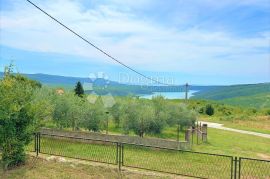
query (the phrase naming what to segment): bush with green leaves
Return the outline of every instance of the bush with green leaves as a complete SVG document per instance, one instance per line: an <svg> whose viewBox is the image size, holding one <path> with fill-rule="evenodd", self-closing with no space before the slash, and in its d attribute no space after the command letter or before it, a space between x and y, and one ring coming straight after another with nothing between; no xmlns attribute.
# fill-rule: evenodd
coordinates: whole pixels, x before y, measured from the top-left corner
<svg viewBox="0 0 270 179"><path fill-rule="evenodd" d="M5 73L3 78L0 82L0 146L2 149L2 161L4 168L8 168L19 165L24 163L26 159L25 147L31 140L34 131L36 131L39 126L40 115L36 112L41 110L44 106L39 100L33 101L33 96L36 90L41 87L40 83L30 80L23 76L19 75L13 75L11 68L6 68ZM39 106L35 106L35 104L40 104Z"/></svg>
<svg viewBox="0 0 270 179"><path fill-rule="evenodd" d="M266 110L266 115L269 115L270 117L270 109Z"/></svg>
<svg viewBox="0 0 270 179"><path fill-rule="evenodd" d="M205 113L210 116L214 115L214 108L211 104L207 104L206 106Z"/></svg>

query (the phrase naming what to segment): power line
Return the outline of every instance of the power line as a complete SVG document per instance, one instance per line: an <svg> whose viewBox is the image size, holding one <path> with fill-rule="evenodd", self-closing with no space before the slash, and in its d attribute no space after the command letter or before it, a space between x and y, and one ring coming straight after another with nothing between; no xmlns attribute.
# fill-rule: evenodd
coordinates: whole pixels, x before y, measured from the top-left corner
<svg viewBox="0 0 270 179"><path fill-rule="evenodd" d="M172 86L172 85L160 82L161 81L156 80L145 75L140 72L139 72L131 67L130 67L109 54L94 44L90 42L90 41L83 37L73 30L58 20L41 8L34 3L29 0L26 1L29 2L31 4L46 15L59 24L72 33L90 45L108 57L121 65L130 70L141 76L142 76L147 79L162 85Z"/></svg>

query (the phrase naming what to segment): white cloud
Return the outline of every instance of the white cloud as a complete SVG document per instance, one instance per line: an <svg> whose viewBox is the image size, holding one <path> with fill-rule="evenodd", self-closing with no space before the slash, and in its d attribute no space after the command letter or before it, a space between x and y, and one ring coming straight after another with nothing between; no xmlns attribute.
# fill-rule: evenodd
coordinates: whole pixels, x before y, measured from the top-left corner
<svg viewBox="0 0 270 179"><path fill-rule="evenodd" d="M156 22L152 22L146 19L140 19L130 10L120 10L115 6L102 4L92 9L82 9L82 4L75 1L70 1L59 0L53 1L39 2L40 6L45 9L51 14L63 22L98 46L104 49L124 63L141 70L158 71L179 71L187 73L222 74L236 74L240 73L249 74L255 73L262 74L267 74L269 69L265 65L269 59L268 52L260 49L269 48L269 36L263 35L256 37L236 37L221 31L210 31L193 28L182 30L165 26ZM114 64L100 53L61 27L32 6L23 2L16 1L12 10L2 12L1 21L1 45L32 51L61 53L89 57L89 61L102 61L106 63ZM208 2L209 6L222 6L215 1L209 0ZM249 0L244 3L259 4L263 1L256 1ZM230 4L234 1L225 1L223 6ZM142 0L134 5L145 5ZM128 1L132 7L135 1Z"/></svg>

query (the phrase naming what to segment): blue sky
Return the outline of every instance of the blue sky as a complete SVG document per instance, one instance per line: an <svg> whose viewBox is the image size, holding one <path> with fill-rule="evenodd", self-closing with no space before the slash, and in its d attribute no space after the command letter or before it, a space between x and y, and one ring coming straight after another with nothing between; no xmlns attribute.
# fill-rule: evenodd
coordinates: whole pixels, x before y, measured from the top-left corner
<svg viewBox="0 0 270 179"><path fill-rule="evenodd" d="M193 84L230 84L270 82L270 4L268 0L244 0L240 1L232 0L217 1L213 0L173 0L169 1L159 0L127 0L123 1L111 0L49 0L45 1L33 0L38 5L98 46L102 48L121 61L147 75L163 82L172 82L176 84L182 84L186 82ZM101 71L106 73L111 80L134 83L143 82L150 82L141 79L135 74L120 66L62 28L25 1L17 0L1 0L0 25L0 67L1 71L10 61L14 62L19 72L24 73L41 73L61 75L86 77L90 74Z"/></svg>

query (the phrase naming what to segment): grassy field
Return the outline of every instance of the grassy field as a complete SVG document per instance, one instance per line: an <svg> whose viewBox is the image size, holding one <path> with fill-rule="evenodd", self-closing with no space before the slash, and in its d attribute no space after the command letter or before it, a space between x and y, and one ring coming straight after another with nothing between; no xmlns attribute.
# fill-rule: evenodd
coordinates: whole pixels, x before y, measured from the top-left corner
<svg viewBox="0 0 270 179"><path fill-rule="evenodd" d="M224 124L225 127L229 127L231 128L244 130L262 133L269 134L270 134L270 117L268 116L256 116L252 118L247 120L243 120L237 119L237 117L231 120L222 120L222 118L216 117L203 117L199 119L202 121L214 122Z"/></svg>
<svg viewBox="0 0 270 179"><path fill-rule="evenodd" d="M193 145L193 150L196 151L208 152L213 153L224 154L243 157L248 157L266 159L270 160L270 139L256 136L243 134L227 131L216 129L209 128L208 131L208 141L206 144L200 145Z"/></svg>
<svg viewBox="0 0 270 179"><path fill-rule="evenodd" d="M58 178L65 179L79 179L84 178L86 179L91 178L95 179L104 178L118 179L121 178L125 179L126 178L135 179L139 178L144 179L151 178L170 178L170 177L141 174L137 172L122 171L121 173L115 168L108 167L102 166L94 166L85 164L56 162L57 161L48 161L41 159L35 160L34 158L30 158L25 165L19 167L5 172L0 168L0 178L3 179L60 179Z"/></svg>

